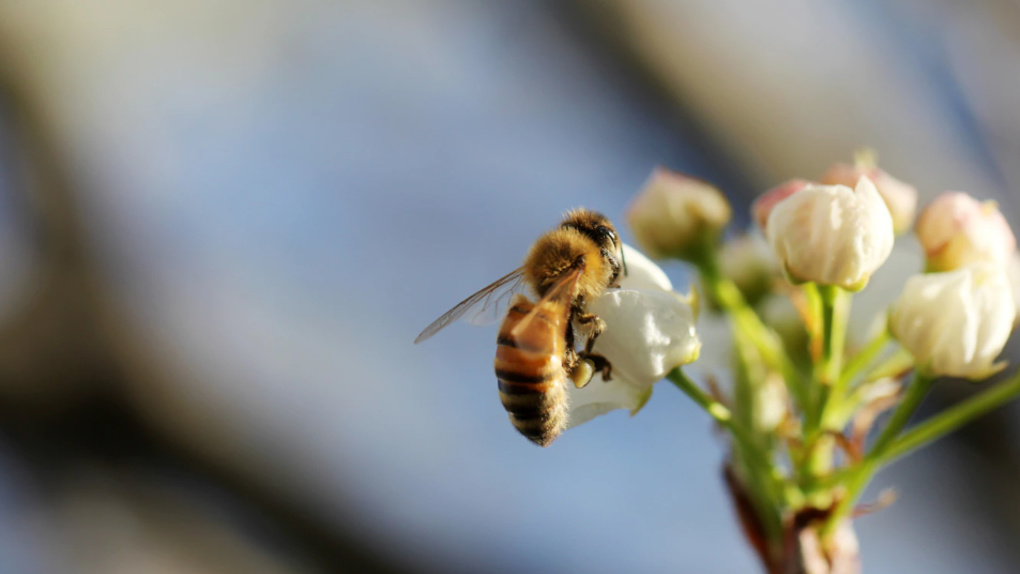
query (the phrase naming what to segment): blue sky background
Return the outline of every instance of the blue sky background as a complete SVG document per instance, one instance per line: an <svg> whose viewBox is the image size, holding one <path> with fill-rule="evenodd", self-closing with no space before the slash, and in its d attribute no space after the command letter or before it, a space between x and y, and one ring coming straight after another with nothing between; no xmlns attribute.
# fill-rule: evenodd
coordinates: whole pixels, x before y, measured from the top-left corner
<svg viewBox="0 0 1020 574"><path fill-rule="evenodd" d="M456 325L421 346L410 344L423 326L465 296L515 267L534 238L574 205L599 209L619 222L630 198L657 163L717 182L736 198L775 183L723 154L646 92L540 3L445 2L157 3L149 10L118 2L102 17L58 0L46 0L50 16L7 5L0 14L30 27L25 50L39 61L39 84L83 186L82 206L124 338L157 351L136 365L139 373L160 374L128 392L162 427L207 451L228 458L338 521L353 508L358 533L391 558L437 571L536 572L752 572L758 565L739 534L720 476L721 444L702 413L665 385L637 417L618 411L568 432L550 449L537 449L513 431L499 403L491 367L496 329ZM878 486L899 485L904 496L894 507L858 522L867 572L1010 572L1008 546L960 493L981 481L967 470L968 451L944 444L891 469ZM678 287L689 282L680 265L666 268ZM0 487L0 533L7 493Z"/></svg>

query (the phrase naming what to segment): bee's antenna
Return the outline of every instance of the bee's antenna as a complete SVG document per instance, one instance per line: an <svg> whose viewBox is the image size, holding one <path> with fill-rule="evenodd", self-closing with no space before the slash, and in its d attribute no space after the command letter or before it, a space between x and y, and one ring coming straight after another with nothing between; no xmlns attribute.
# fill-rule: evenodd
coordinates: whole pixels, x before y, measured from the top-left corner
<svg viewBox="0 0 1020 574"><path fill-rule="evenodd" d="M625 257L625 251L624 251L621 246L621 261L623 269L623 273L625 277L628 275L626 262Z"/></svg>

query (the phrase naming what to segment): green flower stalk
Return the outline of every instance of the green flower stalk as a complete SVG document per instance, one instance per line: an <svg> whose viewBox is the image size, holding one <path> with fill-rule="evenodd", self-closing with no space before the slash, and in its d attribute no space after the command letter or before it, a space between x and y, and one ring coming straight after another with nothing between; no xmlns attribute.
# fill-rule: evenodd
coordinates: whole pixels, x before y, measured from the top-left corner
<svg viewBox="0 0 1020 574"><path fill-rule="evenodd" d="M861 494L881 468L1020 395L1020 374L910 428L913 415L942 375L981 381L1005 366L997 360L1016 320L1013 291L1003 260L1016 258L1014 242L994 239L996 248L1010 253L991 262L976 248L973 262L961 257L968 251L956 248L953 272L915 275L895 302L891 293L887 324L857 349L848 345L848 321L854 293L867 287L870 277L889 258L895 239L912 221L916 194L912 187L878 170L871 157L868 162L834 168L823 178L830 186L797 179L768 191L752 208L775 259L756 266L754 289L741 288L730 278L747 277L719 258L741 252L725 242L719 220L705 217L718 202L705 184L662 186L656 177L634 202L630 219L637 242L656 255L684 260L697 271L711 314L701 320L727 320L731 332L728 386L702 386L678 366L667 378L700 407L730 437L724 475L745 535L769 573L853 574L860 571L861 557L853 525ZM766 323L755 304L777 296L789 296L809 336L804 352L791 353L790 343ZM934 215L925 220L925 234L942 234L961 245L993 243L949 217L946 230L933 229ZM689 210L683 217L639 206L683 205ZM764 282L757 271L773 268L785 272ZM883 193L868 179L871 174L882 179ZM674 183L688 180L671 173Z"/></svg>

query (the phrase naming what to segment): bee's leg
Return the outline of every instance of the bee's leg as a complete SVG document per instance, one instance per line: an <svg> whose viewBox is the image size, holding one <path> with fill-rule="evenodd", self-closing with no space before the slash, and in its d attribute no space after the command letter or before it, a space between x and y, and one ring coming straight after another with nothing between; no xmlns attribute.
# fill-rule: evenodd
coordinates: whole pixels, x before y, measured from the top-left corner
<svg viewBox="0 0 1020 574"><path fill-rule="evenodd" d="M563 359L563 367L568 373L574 370L578 365L580 358L578 352L572 347L567 347Z"/></svg>
<svg viewBox="0 0 1020 574"><path fill-rule="evenodd" d="M583 311L580 307L576 307L573 312L573 319L579 323L588 327L590 334L583 350L578 355L580 361L589 361L596 371L601 372L604 381L610 380L612 368L611 364L604 356L593 353L593 346L596 340L606 329L606 325L604 321L595 314Z"/></svg>
<svg viewBox="0 0 1020 574"><path fill-rule="evenodd" d="M567 373L576 388L580 389L586 386L591 380L596 370L594 361L580 358L575 352L575 362L572 368L568 369Z"/></svg>
<svg viewBox="0 0 1020 574"><path fill-rule="evenodd" d="M594 314L578 310L574 315L574 319L579 323L586 326L590 324L591 333L585 345L585 354L591 354L595 340L605 331L606 325L603 320Z"/></svg>
<svg viewBox="0 0 1020 574"><path fill-rule="evenodd" d="M607 381L611 380L612 366L611 362L605 357L601 355L590 353L586 351L579 354L580 360L585 361L590 361L594 366L595 370L601 372L603 380Z"/></svg>
<svg viewBox="0 0 1020 574"><path fill-rule="evenodd" d="M575 348L575 337L572 325L568 324L565 335L565 349L563 359L563 368L576 387L580 388L587 384L592 375L585 373L578 354Z"/></svg>

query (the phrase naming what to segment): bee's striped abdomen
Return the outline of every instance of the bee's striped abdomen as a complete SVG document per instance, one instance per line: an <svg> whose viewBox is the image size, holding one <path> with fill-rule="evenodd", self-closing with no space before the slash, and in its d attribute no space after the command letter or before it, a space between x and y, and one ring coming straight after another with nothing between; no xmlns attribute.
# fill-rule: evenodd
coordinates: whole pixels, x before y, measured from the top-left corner
<svg viewBox="0 0 1020 574"><path fill-rule="evenodd" d="M512 336L512 329L536 306L520 294L515 299L502 324L498 335L496 357L494 362L501 400L515 429L540 446L548 446L562 431L567 421L567 401L563 361L568 310L563 304L545 303L522 333Z"/></svg>

